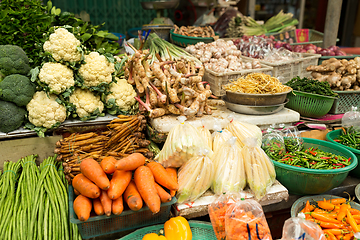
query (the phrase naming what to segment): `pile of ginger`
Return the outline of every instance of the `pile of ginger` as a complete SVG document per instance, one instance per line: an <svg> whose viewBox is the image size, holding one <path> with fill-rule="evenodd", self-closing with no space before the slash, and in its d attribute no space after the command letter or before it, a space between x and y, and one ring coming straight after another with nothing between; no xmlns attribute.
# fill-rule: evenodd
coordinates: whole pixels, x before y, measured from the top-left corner
<svg viewBox="0 0 360 240"><path fill-rule="evenodd" d="M135 85L138 95L136 99L139 103L139 110L148 112L150 118L155 118L170 114L179 115L184 115L190 118L195 116L199 117L205 114L212 115L212 108L208 103L208 98L212 96L209 84L205 86L202 80L205 70L203 65L197 65L193 62L185 59L181 59L172 61L164 61L157 55L158 60L149 65L150 58L148 50L138 50L135 54L129 57L125 65L125 76L129 84ZM145 102L140 98L145 96Z"/></svg>
<svg viewBox="0 0 360 240"><path fill-rule="evenodd" d="M311 76L315 79L321 81L325 81L329 83L332 89L337 91L354 90L360 90L360 57L356 57L351 60L331 58L323 61L321 65L311 65L306 68L307 71L312 71Z"/></svg>

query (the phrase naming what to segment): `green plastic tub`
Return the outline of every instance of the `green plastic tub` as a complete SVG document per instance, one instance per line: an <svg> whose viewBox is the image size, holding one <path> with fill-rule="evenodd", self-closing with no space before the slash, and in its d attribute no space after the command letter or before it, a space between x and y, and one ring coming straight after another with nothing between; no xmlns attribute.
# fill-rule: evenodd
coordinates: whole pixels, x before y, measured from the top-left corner
<svg viewBox="0 0 360 240"><path fill-rule="evenodd" d="M310 169L292 166L272 160L275 166L276 176L277 180L288 189L289 193L299 195L309 195L320 194L330 190L335 187L339 186L345 179L350 171L356 167L358 163L356 156L351 151L333 143L321 140L309 138L304 138L304 148L314 147L324 151L351 158L351 164L348 166L343 168L330 170L326 170Z"/></svg>
<svg viewBox="0 0 360 240"><path fill-rule="evenodd" d="M287 95L289 101L286 105L286 107L294 110L298 112L302 116L315 118L319 118L327 114L330 110L333 104L336 97L325 96L323 95L315 94L304 92L294 90Z"/></svg>
<svg viewBox="0 0 360 240"><path fill-rule="evenodd" d="M359 161L360 157L360 150L355 149L350 147L348 147L339 143L333 140L336 139L341 135L342 131L343 130L339 129L337 130L332 131L328 133L327 132L326 139L329 141L350 151L356 156ZM349 173L352 176L356 177L360 177L360 166L359 164L356 168Z"/></svg>
<svg viewBox="0 0 360 240"><path fill-rule="evenodd" d="M331 195L318 195L314 196L308 196L302 197L295 201L292 206L291 209L291 217L296 217L300 211L304 208L307 201L309 200L309 202L312 201L319 201L324 199L325 198L327 200L336 198L340 198L342 197ZM350 202L350 204L352 208L360 210L360 206L359 204L354 202Z"/></svg>
<svg viewBox="0 0 360 240"><path fill-rule="evenodd" d="M176 34L172 31L175 31L173 30L174 29L170 30L170 38L172 42L173 43L179 46L184 47L188 46L189 45L194 45L199 42L209 43L214 41L214 38L210 37L195 37L185 36L180 34Z"/></svg>
<svg viewBox="0 0 360 240"><path fill-rule="evenodd" d="M190 220L189 223L192 233L192 240L217 240L212 226L211 223L210 223L199 221ZM163 229L164 225L163 224L159 224L157 225L156 225L139 229L119 239L120 240L141 240L145 234L150 233L159 233L160 230Z"/></svg>

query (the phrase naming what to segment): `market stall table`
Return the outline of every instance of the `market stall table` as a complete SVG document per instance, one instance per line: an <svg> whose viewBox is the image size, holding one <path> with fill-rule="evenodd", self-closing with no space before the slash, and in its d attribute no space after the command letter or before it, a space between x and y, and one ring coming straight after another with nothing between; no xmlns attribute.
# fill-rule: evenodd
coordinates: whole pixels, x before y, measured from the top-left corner
<svg viewBox="0 0 360 240"><path fill-rule="evenodd" d="M222 127L220 128L225 128L231 119L238 121L250 123L258 126L263 129L266 129L269 125L282 123L286 124L290 124L296 122L300 120L300 114L297 112L287 108L285 108L278 112L273 114L267 115L248 115L236 113L226 108L225 104L222 100L218 100L216 105L217 109L212 111L212 115L206 115L192 119L186 120L195 127L203 126L205 124L209 130L214 130L214 122ZM159 118L150 119L150 124L157 132L162 133L168 133L170 129L177 125L179 122L176 120L177 116L171 115L167 115Z"/></svg>

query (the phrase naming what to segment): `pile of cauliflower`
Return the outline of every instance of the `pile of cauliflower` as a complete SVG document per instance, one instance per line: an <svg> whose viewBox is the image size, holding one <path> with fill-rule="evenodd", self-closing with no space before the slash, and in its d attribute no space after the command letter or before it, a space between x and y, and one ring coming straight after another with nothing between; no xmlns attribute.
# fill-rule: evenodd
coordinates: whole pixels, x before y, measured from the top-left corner
<svg viewBox="0 0 360 240"><path fill-rule="evenodd" d="M136 93L132 86L125 80L116 77L115 65L120 63L121 59L118 57L101 55L97 52L87 51L82 46L80 41L70 32L64 27L57 27L44 44L43 49L47 57L41 66L32 70L32 81L36 83L41 90L36 92L33 96L32 100L26 105L29 121L36 127L40 127L50 129L65 121L68 117L78 118L84 121L104 115L107 108L111 108L110 114L118 114L122 111L129 111L136 103L135 97Z"/></svg>

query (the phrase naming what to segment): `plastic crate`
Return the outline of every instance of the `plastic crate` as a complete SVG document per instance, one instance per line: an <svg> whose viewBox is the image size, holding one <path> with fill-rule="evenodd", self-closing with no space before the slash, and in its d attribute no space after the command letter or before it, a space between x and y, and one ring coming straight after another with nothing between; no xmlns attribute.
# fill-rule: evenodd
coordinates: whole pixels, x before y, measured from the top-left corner
<svg viewBox="0 0 360 240"><path fill-rule="evenodd" d="M306 77L311 76L310 72L306 71L306 68L310 65L317 65L318 61L321 56L320 54L298 53L294 53L299 56L299 58L287 61L275 62L277 63L260 60L262 59L259 60L261 64L264 64L273 68L272 75L277 78L278 78L281 83L285 83L289 81L293 78L298 76L302 78L302 77ZM247 57L243 57L243 58L252 59L252 58Z"/></svg>
<svg viewBox="0 0 360 240"><path fill-rule="evenodd" d="M87 239L95 237L128 230L142 227L159 223L163 223L168 220L170 215L171 205L175 203L178 200L174 197L170 202L161 204L160 213L154 214L150 211L148 207L144 207L138 211L125 210L119 215L112 215L108 217L104 215L91 217L86 221L80 221L77 217L73 209L74 194L73 187L70 185L68 189L69 193L69 208L70 222L77 224L80 233L83 239Z"/></svg>
<svg viewBox="0 0 360 240"><path fill-rule="evenodd" d="M230 80L235 80L250 73L263 73L271 75L272 75L273 68L264 64L262 64L261 68L256 69L252 69L222 73L215 72L206 68L204 75L203 80L209 83L212 93L216 96L222 96L226 94L226 92L222 89L222 85L224 85L230 82ZM246 62L252 61L252 59L248 58L243 58L243 61Z"/></svg>
<svg viewBox="0 0 360 240"><path fill-rule="evenodd" d="M329 113L336 114L346 113L346 112L350 111L352 106L360 108L360 90L358 91L333 91L335 92L339 95L338 99L335 100L329 112Z"/></svg>
<svg viewBox="0 0 360 240"><path fill-rule="evenodd" d="M301 116L318 118L323 116L327 114L330 110L336 98L334 97L327 96L309 93L298 91L293 91L287 95L289 102L285 106L298 112L299 112Z"/></svg>
<svg viewBox="0 0 360 240"><path fill-rule="evenodd" d="M189 223L192 233L192 240L215 240L217 239L214 232L212 225L209 223L198 221L190 220ZM145 234L152 233L158 233L161 229L165 228L163 224L159 224L161 225L157 225L144 228L140 229L121 238L118 240L141 240Z"/></svg>

